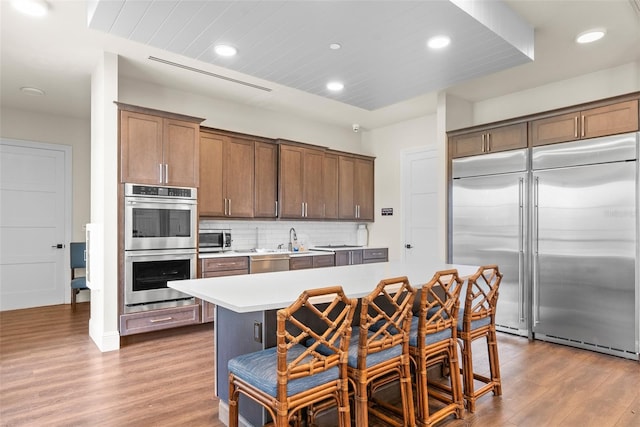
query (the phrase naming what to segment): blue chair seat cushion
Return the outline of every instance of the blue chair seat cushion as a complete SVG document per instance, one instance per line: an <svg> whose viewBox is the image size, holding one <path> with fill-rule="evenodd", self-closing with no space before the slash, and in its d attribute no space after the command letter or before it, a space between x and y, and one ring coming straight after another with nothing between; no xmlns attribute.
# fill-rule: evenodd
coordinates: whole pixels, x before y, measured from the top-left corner
<svg viewBox="0 0 640 427"><path fill-rule="evenodd" d="M436 333L428 334L425 337L425 344L428 345L445 340L451 338L451 329L446 329ZM409 338L409 345L417 348L418 342L418 330L419 316L413 316L411 326Z"/></svg>
<svg viewBox="0 0 640 427"><path fill-rule="evenodd" d="M471 330L474 330L479 328L485 326L489 325L491 322L491 318L489 317L484 317L486 318L479 319L471 322ZM458 315L458 319L457 330L462 332L463 328L463 324L464 308L461 308Z"/></svg>
<svg viewBox="0 0 640 427"><path fill-rule="evenodd" d="M229 360L228 365L228 371L258 389L273 397L277 397L277 346L260 351L241 355ZM334 367L320 373L306 377L288 381L287 396L292 396L320 385L325 384L338 379L339 375L338 367ZM293 360L308 349L304 346L300 345L295 345L287 352L287 360Z"/></svg>
<svg viewBox="0 0 640 427"><path fill-rule="evenodd" d="M73 279L71 282L71 288L74 289L88 289L88 288L86 284L86 277L80 277Z"/></svg>

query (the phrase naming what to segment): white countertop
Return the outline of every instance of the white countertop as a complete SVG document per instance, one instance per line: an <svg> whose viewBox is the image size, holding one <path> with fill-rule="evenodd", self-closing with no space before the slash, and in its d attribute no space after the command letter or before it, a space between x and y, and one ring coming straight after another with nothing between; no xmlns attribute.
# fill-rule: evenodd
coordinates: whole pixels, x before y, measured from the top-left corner
<svg viewBox="0 0 640 427"><path fill-rule="evenodd" d="M407 275L412 286L418 288L430 280L436 271L453 268L457 268L460 276L468 276L476 272L478 266L456 265L433 262L428 262L412 265L400 262L379 263L311 269L256 274L185 280L169 282L169 287L231 310L240 313L277 309L286 307L296 300L303 290L337 285L341 285L349 297L364 297L383 279Z"/></svg>

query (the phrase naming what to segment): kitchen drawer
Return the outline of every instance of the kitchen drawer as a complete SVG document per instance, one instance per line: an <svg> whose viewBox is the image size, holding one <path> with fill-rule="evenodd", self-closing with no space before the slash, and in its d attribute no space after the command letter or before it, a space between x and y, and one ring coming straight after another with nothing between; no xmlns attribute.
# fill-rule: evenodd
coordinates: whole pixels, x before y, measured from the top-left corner
<svg viewBox="0 0 640 427"><path fill-rule="evenodd" d="M242 269L240 270L231 270L213 271L203 272L202 275L203 278L218 277L226 276L241 275L248 274L248 269Z"/></svg>
<svg viewBox="0 0 640 427"><path fill-rule="evenodd" d="M289 261L289 270L297 270L304 269L313 268L313 260L314 256L303 256L299 257L291 257Z"/></svg>
<svg viewBox="0 0 640 427"><path fill-rule="evenodd" d="M209 258L202 260L202 272L204 277L208 277L204 273L215 271L236 270L240 270L245 269L247 274L249 267L249 257L241 256L243 257L231 257Z"/></svg>
<svg viewBox="0 0 640 427"><path fill-rule="evenodd" d="M328 255L317 255L310 258L313 258L313 266L314 268L318 268L334 266L335 264L335 256L332 254Z"/></svg>
<svg viewBox="0 0 640 427"><path fill-rule="evenodd" d="M388 248L376 248L374 249L364 249L363 254L363 263L368 264L366 263L387 262L388 260Z"/></svg>
<svg viewBox="0 0 640 427"><path fill-rule="evenodd" d="M194 304L186 306L126 314L120 315L120 335L123 336L159 330L172 328L200 323L200 304Z"/></svg>

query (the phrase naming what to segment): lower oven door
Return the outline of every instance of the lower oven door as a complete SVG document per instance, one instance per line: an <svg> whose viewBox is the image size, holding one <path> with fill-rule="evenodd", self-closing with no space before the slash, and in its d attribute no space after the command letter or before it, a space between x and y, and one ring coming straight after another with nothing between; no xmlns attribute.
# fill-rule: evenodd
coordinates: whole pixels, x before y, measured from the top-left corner
<svg viewBox="0 0 640 427"><path fill-rule="evenodd" d="M191 296L168 287L167 281L191 279L196 278L197 255L195 249L177 249L173 250L125 251L125 291L124 296L125 312L144 310L151 304L167 306L178 305L179 301L191 300Z"/></svg>

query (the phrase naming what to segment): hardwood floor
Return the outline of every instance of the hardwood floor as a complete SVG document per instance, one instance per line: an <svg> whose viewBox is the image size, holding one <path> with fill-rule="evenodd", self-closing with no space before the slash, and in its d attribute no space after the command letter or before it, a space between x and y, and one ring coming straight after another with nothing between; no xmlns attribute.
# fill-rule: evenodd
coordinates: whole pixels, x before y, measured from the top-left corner
<svg viewBox="0 0 640 427"><path fill-rule="evenodd" d="M82 303L75 313L66 305L0 312L0 426L207 426L218 427L224 425L218 420L217 401L213 394L214 375L211 324L129 337L119 351L101 353L88 336L89 304ZM525 339L500 333L499 346L503 386L503 397L485 396L478 401L476 414L465 413L464 420L449 419L438 425L447 427L470 426L559 426L640 427L640 366L638 362L543 342L529 342Z"/></svg>

